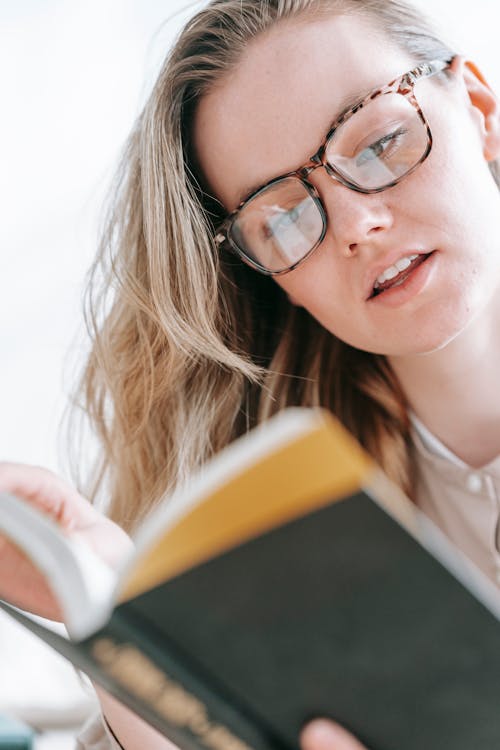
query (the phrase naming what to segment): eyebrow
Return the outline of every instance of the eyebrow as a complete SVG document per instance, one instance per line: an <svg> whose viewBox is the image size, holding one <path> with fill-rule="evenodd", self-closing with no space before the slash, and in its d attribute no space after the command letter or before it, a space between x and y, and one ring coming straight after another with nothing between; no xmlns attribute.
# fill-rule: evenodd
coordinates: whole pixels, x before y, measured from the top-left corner
<svg viewBox="0 0 500 750"><path fill-rule="evenodd" d="M355 94L344 97L341 101L338 110L331 118L322 138L321 143L323 143L333 124L335 123L346 113L378 88L370 87L363 91ZM238 206L253 194L273 180L278 178L282 175L292 173L296 170L291 169L285 172L255 184L245 189L240 191L237 197L237 204Z"/></svg>

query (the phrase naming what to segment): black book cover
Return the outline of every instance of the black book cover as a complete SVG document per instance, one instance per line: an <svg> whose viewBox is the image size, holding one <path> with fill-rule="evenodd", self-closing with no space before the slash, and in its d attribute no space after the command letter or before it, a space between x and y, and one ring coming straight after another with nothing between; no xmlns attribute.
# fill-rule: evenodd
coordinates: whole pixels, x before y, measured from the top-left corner
<svg viewBox="0 0 500 750"><path fill-rule="evenodd" d="M112 680L126 687L132 707L183 747L243 750L244 744L258 750L298 747L298 734L304 722L315 716L329 716L349 728L372 750L489 750L500 745L500 630L497 619L470 594L443 567L362 492L271 531L116 608L108 627L81 644Z"/></svg>

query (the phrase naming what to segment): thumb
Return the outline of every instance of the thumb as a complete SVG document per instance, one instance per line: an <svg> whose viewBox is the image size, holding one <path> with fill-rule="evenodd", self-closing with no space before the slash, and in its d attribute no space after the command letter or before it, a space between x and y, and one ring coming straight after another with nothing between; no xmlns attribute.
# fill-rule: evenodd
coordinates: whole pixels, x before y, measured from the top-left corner
<svg viewBox="0 0 500 750"><path fill-rule="evenodd" d="M85 499L79 494L75 488L60 477L48 470L40 467L6 462L0 462L0 492L9 492L19 496L50 516L64 528L70 531L75 524L80 526L94 522L98 516L96 509Z"/></svg>
<svg viewBox="0 0 500 750"><path fill-rule="evenodd" d="M301 733L300 739L302 750L367 750L355 737L342 727L334 722L326 719L315 719L306 725Z"/></svg>

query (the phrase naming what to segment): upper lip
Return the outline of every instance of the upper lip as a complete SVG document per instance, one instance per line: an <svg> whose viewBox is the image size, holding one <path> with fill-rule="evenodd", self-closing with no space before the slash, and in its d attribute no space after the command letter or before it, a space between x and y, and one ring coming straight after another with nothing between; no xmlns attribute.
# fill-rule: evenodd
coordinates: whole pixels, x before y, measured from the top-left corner
<svg viewBox="0 0 500 750"><path fill-rule="evenodd" d="M370 267L367 271L365 275L364 287L365 299L369 299L373 295L375 282L380 274L395 263L402 258L417 254L420 255L426 255L431 251L415 248L410 248L406 250L396 250L386 253L380 262Z"/></svg>

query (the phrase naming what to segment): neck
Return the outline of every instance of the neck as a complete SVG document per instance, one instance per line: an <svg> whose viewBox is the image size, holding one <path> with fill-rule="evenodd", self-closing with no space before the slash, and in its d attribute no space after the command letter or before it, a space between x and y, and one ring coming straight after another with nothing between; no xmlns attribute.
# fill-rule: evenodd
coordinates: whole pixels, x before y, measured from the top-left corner
<svg viewBox="0 0 500 750"><path fill-rule="evenodd" d="M500 455L500 339L497 320L490 320L488 324L482 319L476 321L444 348L428 354L397 357L389 357L390 363L401 384L411 409L432 433L457 456L471 466L480 467Z"/></svg>

